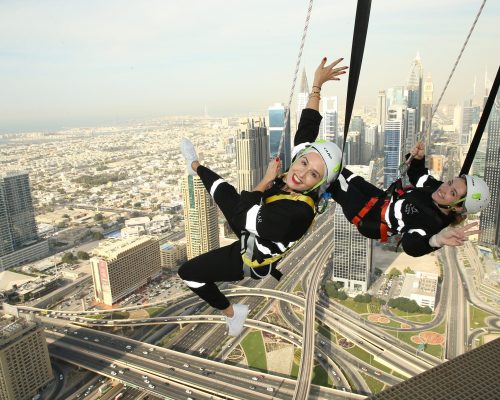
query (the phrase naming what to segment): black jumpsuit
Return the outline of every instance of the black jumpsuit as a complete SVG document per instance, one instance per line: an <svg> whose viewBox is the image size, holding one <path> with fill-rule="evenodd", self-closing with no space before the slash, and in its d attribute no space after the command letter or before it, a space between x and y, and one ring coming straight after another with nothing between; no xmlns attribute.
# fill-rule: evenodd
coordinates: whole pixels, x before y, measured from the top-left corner
<svg viewBox="0 0 500 400"><path fill-rule="evenodd" d="M314 218L314 210L304 201L280 200L267 204L263 204L264 199L275 194L288 194L280 189L281 181L276 179L274 186L264 192L255 191L251 192L243 191L239 195L233 186L226 182L218 174L201 165L197 170L198 175L234 231L239 237L254 233L259 243L259 251L255 252L254 257L258 262L268 254L282 254L306 233ZM222 310L230 306L230 302L220 291L215 282L229 282L243 280L244 274L240 240L232 244L216 249L191 259L181 266L178 273L191 290L213 307ZM318 133L317 110L304 109L294 141L295 146L314 140ZM278 264L258 268L258 275L251 269L251 277L257 279L265 275ZM315 200L315 194L309 196Z"/></svg>

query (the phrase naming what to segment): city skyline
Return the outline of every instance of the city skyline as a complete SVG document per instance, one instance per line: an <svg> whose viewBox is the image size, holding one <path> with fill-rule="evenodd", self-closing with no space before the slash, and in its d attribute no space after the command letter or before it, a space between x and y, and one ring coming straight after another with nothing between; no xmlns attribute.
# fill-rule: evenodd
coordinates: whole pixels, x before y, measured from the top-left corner
<svg viewBox="0 0 500 400"><path fill-rule="evenodd" d="M172 115L201 115L224 116L256 112L265 115L268 106L277 102L287 103L307 7L307 2L234 3L221 0L209 3L189 2L175 4L171 2L73 2L62 9L59 2L5 2L0 5L0 80L4 95L0 101L0 133L53 130L68 127L114 124ZM405 84L413 60L418 51L421 57L425 76L432 75L436 102L478 10L481 2L452 1L394 4L388 1L373 2L364 59L355 106L375 106L378 91ZM313 8L301 66L312 80L314 70L323 56L333 59L343 57L349 62L356 3L340 5L324 1L316 1ZM484 75L486 68L491 82L498 66L496 52L484 50L498 33L497 23L500 7L489 2L485 6L441 104L462 102L473 90L475 79L477 100L484 94ZM346 76L341 82L326 85L322 95L339 96L339 110L344 108L347 80Z"/></svg>

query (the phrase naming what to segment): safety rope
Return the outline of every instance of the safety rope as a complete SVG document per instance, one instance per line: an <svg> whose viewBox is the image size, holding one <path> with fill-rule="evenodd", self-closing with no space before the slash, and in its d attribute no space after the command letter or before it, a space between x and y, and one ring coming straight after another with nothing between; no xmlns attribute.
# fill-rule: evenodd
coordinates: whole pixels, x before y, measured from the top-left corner
<svg viewBox="0 0 500 400"><path fill-rule="evenodd" d="M349 75L344 126L344 139L342 149L343 153L346 144L349 128L352 113L355 99L363 57L366 39L371 6L371 0L358 0L354 28L349 71Z"/></svg>
<svg viewBox="0 0 500 400"><path fill-rule="evenodd" d="M422 132L421 136L417 138L417 141L421 141L426 133L428 138L430 137L430 131L433 118L439 106L445 92L452 77L459 62L471 35L480 16L486 2L486 0L483 1L476 15L472 25L464 42L461 49L459 54L455 62L448 78L435 106L432 111L431 115L426 127L426 132ZM398 179L399 179L406 175L409 166L413 158L413 155L409 155L411 156L399 166L399 174Z"/></svg>
<svg viewBox="0 0 500 400"><path fill-rule="evenodd" d="M297 78L302 55L303 48L305 44L305 40L307 33L308 27L313 5L313 0L310 0L307 14L304 27L300 46L294 75L287 108L286 108L284 124L283 130L280 139L277 155L278 157L280 156L284 138L288 125L288 121L292 99Z"/></svg>
<svg viewBox="0 0 500 400"><path fill-rule="evenodd" d="M479 145L491 111L497 95L500 83L500 67L499 67L492 87L488 96L488 98L483 110L480 120L477 126L475 134L468 151L464 162L460 172L460 176L464 174L468 174L476 153Z"/></svg>

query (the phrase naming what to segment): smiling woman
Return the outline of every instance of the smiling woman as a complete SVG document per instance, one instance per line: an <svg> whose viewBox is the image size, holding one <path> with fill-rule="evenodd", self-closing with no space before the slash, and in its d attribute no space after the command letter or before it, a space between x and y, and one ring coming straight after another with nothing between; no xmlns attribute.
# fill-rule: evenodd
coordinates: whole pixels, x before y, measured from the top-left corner
<svg viewBox="0 0 500 400"><path fill-rule="evenodd" d="M342 152L333 142L315 141L318 134L321 116L318 112L321 86L329 80L338 80L337 76L344 74L347 67L336 67L343 59L338 59L327 66L325 57L316 70L314 82L307 106L303 111L294 141L293 162L287 173L281 175L281 161L277 158L270 161L263 178L251 192L243 191L239 194L236 189L211 170L200 164L194 146L186 138L181 144L181 150L186 160L189 175L197 175L224 215L233 231L241 239L231 245L208 252L190 260L181 266L178 273L190 289L213 307L222 311L229 329L229 335L236 336L240 334L249 311L247 305L237 304L233 307L229 301L220 291L215 282L242 280L246 275L258 280L272 274L278 281L282 275L276 268L282 256L304 236L315 217L316 209L320 196L332 181L337 177L341 167Z"/></svg>
<svg viewBox="0 0 500 400"><path fill-rule="evenodd" d="M407 254L415 257L424 255L436 250L445 245L456 246L461 245L473 234L477 234L479 230L471 230L477 223L446 229L449 225L456 225L464 220L466 214L479 212L488 205L490 197L489 190L483 179L474 176L464 175L445 182L438 181L428 173L424 158L424 144L419 141L411 151L412 156L407 174L413 188L404 190L395 185L385 192L367 182L347 169L342 170L338 180L329 187L328 191L332 194L332 198L340 204L347 219L357 226L360 233L369 238L387 240L387 236L400 235L399 243Z"/></svg>

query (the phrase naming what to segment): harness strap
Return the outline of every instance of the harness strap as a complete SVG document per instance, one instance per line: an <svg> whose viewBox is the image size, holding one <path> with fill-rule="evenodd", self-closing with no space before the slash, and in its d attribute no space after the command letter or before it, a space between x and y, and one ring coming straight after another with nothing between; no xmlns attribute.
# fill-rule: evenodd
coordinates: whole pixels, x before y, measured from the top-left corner
<svg viewBox="0 0 500 400"><path fill-rule="evenodd" d="M261 262L253 259L253 251L255 244L255 234L248 234L246 244L245 241L245 235L241 235L241 255L244 265L246 265L253 269L269 265L277 261L286 255L290 249L288 249L283 253L267 258ZM310 206L315 216L316 214L316 205L311 197L301 194L290 193L292 194L281 194L270 196L264 200L264 204L268 204L280 200L285 200L300 201L304 202ZM281 274L273 265L268 274L272 275L277 279L281 278ZM274 268L276 272L272 272ZM296 243L302 238L295 242ZM278 274L279 278L277 278Z"/></svg>
<svg viewBox="0 0 500 400"><path fill-rule="evenodd" d="M388 236L388 226L385 220L385 214L388 206L390 202L390 200L386 198L381 208L381 213L380 217L381 221L380 226L380 233L381 239L380 237L380 242L383 243L387 242Z"/></svg>
<svg viewBox="0 0 500 400"><path fill-rule="evenodd" d="M390 198L385 198L381 207L380 220L380 242L384 243L387 242L389 229L387 224L385 221L385 214L390 202ZM358 213L351 221L355 226L358 226L366 215L382 198L376 197L372 197ZM398 192L399 195L399 189Z"/></svg>

